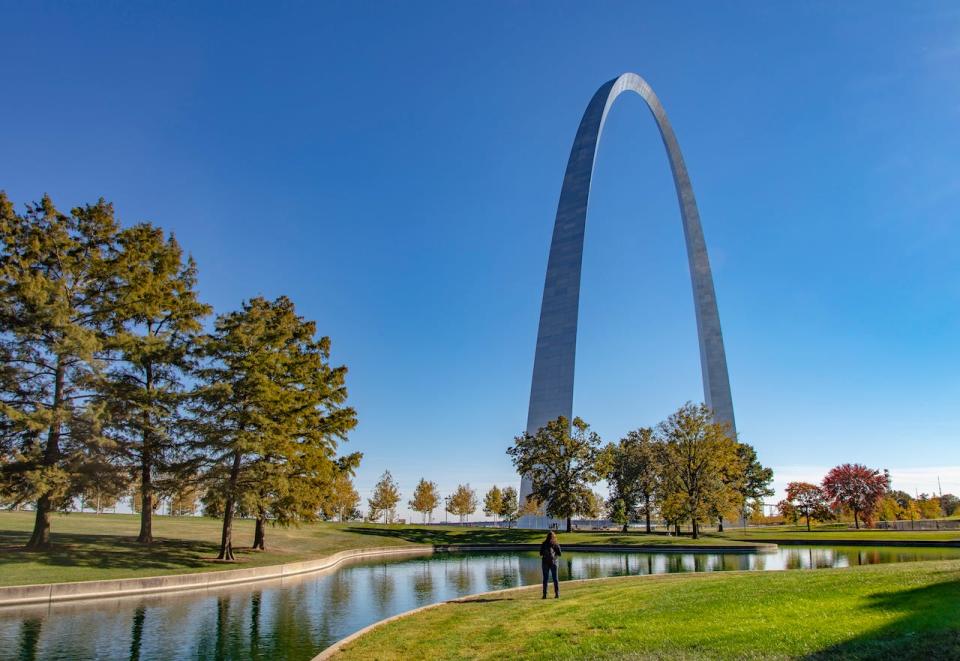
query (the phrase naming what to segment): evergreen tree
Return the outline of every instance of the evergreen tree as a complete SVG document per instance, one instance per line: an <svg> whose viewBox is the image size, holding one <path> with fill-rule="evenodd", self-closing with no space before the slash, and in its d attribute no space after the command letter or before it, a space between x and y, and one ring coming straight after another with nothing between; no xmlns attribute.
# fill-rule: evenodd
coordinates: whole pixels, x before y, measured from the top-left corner
<svg viewBox="0 0 960 661"><path fill-rule="evenodd" d="M589 429L589 425L579 418L575 418L571 424L565 417L561 416L549 422L534 435L526 433L515 438L514 446L507 450L519 473L531 476L532 490L530 497L546 505L546 512L549 516L566 519L566 531L571 532L571 517L584 509L592 493L589 486L600 479L598 467L600 437Z"/></svg>
<svg viewBox="0 0 960 661"><path fill-rule="evenodd" d="M396 513L396 506L400 499L400 489L388 469L383 474L374 488L372 496L368 502L370 512L369 516L371 520L377 520L382 514L385 524L392 523Z"/></svg>
<svg viewBox="0 0 960 661"><path fill-rule="evenodd" d="M0 489L19 502L35 502L35 524L26 548L37 549L49 547L51 511L67 507L83 488L117 469L109 460L110 443L99 433L104 411L92 400L106 335L104 320L109 315L107 294L111 281L108 254L117 231L112 206L101 199L97 204L74 208L68 216L58 211L48 196L37 205L28 205L25 215L16 214L6 195L0 192L0 353L5 364L0 379L0 427L5 455Z"/></svg>
<svg viewBox="0 0 960 661"><path fill-rule="evenodd" d="M194 442L206 451L211 488L204 500L208 510L217 510L217 500L222 502L223 526L219 558L233 560L232 522L239 506L256 515L255 548L264 548L265 524L269 514L274 523L284 525L316 517L338 469L335 458L337 445L357 423L354 410L344 405L347 395L345 384L346 368L329 366L330 338L315 339L315 324L296 315L292 301L283 296L272 302L254 297L238 311L218 316L213 334L204 341L209 364L198 371L201 384L194 397L193 417Z"/></svg>
<svg viewBox="0 0 960 661"><path fill-rule="evenodd" d="M111 366L107 371L103 389L111 420L109 431L117 440L125 461L138 477L141 521L137 542L151 544L156 480L159 474L171 474L178 450L176 427L183 398L183 378L193 370L196 338L201 329L201 321L212 309L198 300L196 290L196 267L191 257L184 260L182 250L173 236L165 238L162 230L149 224L140 224L120 232L112 261L116 281L112 296Z"/></svg>
<svg viewBox="0 0 960 661"><path fill-rule="evenodd" d="M422 513L424 522L428 522L432 517L432 513L436 508L439 502L439 492L436 483L427 481L422 477L416 487L412 498L408 503L409 507L414 511Z"/></svg>

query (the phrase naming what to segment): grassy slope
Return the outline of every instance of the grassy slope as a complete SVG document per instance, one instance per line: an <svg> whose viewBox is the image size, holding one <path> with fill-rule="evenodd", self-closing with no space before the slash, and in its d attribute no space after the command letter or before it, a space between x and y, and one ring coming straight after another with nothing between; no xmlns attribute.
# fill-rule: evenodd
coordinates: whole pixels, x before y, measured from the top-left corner
<svg viewBox="0 0 960 661"><path fill-rule="evenodd" d="M337 659L570 659L802 658L960 658L960 561L942 561L829 570L758 573L668 575L600 580L566 586L560 600L541 601L537 587L439 607L380 627L347 647Z"/></svg>
<svg viewBox="0 0 960 661"><path fill-rule="evenodd" d="M136 515L114 515L72 514L55 516L52 525L53 550L46 552L27 552L22 550L33 524L33 514L28 512L0 512L0 585L16 585L197 572L276 564L320 557L345 549L412 544L456 544L533 543L542 540L542 531L320 523L294 528L267 528L267 552L254 552L241 548L252 542L253 521L243 520L235 522L234 544L238 554L238 563L226 564L215 561L220 535L220 521L206 518L157 516L154 523L155 544L147 547L135 543L140 521ZM693 543L689 538L601 533L561 534L561 543L656 544ZM738 541L705 537L699 543L741 545Z"/></svg>
<svg viewBox="0 0 960 661"><path fill-rule="evenodd" d="M960 541L960 530L936 531L910 531L855 529L832 525L826 526L814 526L809 533L804 526L785 526L765 528L731 529L723 535L730 539L749 540L819 540L823 541L840 540L891 540L914 541L920 540L943 541Z"/></svg>

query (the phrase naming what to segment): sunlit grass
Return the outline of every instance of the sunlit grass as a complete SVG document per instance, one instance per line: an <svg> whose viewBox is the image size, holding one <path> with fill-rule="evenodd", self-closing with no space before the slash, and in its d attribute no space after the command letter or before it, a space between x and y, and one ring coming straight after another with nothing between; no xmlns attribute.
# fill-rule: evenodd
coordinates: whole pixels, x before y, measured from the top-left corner
<svg viewBox="0 0 960 661"><path fill-rule="evenodd" d="M831 570L669 575L597 580L562 586L561 600L541 601L538 587L443 606L379 627L349 646L337 659L575 659L906 658L960 658L960 561L937 561Z"/></svg>

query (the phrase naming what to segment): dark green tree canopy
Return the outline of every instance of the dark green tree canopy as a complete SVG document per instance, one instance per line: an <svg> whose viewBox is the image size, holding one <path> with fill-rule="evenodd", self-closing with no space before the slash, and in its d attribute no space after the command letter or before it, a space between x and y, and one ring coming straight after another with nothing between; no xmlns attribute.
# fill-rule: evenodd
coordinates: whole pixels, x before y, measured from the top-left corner
<svg viewBox="0 0 960 661"><path fill-rule="evenodd" d="M568 532L571 528L571 519L576 513L588 510L592 492L589 486L599 480L598 461L601 439L582 419L576 418L571 422L561 416L549 422L534 435L525 433L515 438L513 446L506 451L520 474L530 476L532 483L531 498L545 504L546 512L549 516L566 519Z"/></svg>

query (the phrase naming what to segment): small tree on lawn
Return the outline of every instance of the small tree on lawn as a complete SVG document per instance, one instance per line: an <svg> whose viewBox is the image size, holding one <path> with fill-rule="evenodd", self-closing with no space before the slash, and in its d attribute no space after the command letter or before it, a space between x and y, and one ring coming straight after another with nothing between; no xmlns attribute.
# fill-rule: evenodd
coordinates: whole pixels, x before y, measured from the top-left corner
<svg viewBox="0 0 960 661"><path fill-rule="evenodd" d="M507 522L509 528L514 524L519 517L519 512L518 495L516 489L511 486L504 488L501 494L501 505L499 514L503 520Z"/></svg>
<svg viewBox="0 0 960 661"><path fill-rule="evenodd" d="M811 531L811 517L821 521L830 518L827 495L821 488L813 484L802 482L790 482L786 488L786 500L796 513L805 517L808 531Z"/></svg>
<svg viewBox="0 0 960 661"><path fill-rule="evenodd" d="M459 517L460 523L464 523L467 518L476 511L478 505L474 489L470 488L469 484L460 484L451 496L449 502L447 511Z"/></svg>
<svg viewBox="0 0 960 661"><path fill-rule="evenodd" d="M424 523L426 523L432 520L432 512L436 509L440 498L437 484L421 478L416 487L412 498L408 504L411 509L422 514Z"/></svg>
<svg viewBox="0 0 960 661"><path fill-rule="evenodd" d="M400 489L388 469L383 474L375 486L372 496L368 501L370 512L370 519L375 520L382 516L385 524L392 522L395 515L395 508L400 499Z"/></svg>
<svg viewBox="0 0 960 661"><path fill-rule="evenodd" d="M495 521L497 521L502 507L502 491L495 485L485 494L484 501L484 506L483 511L488 516L493 516Z"/></svg>
<svg viewBox="0 0 960 661"><path fill-rule="evenodd" d="M851 464L847 463L836 467L830 470L824 479L822 486L825 493L835 508L847 507L853 512L855 525L858 530L860 519L869 524L881 500L889 488L889 475L860 464Z"/></svg>

